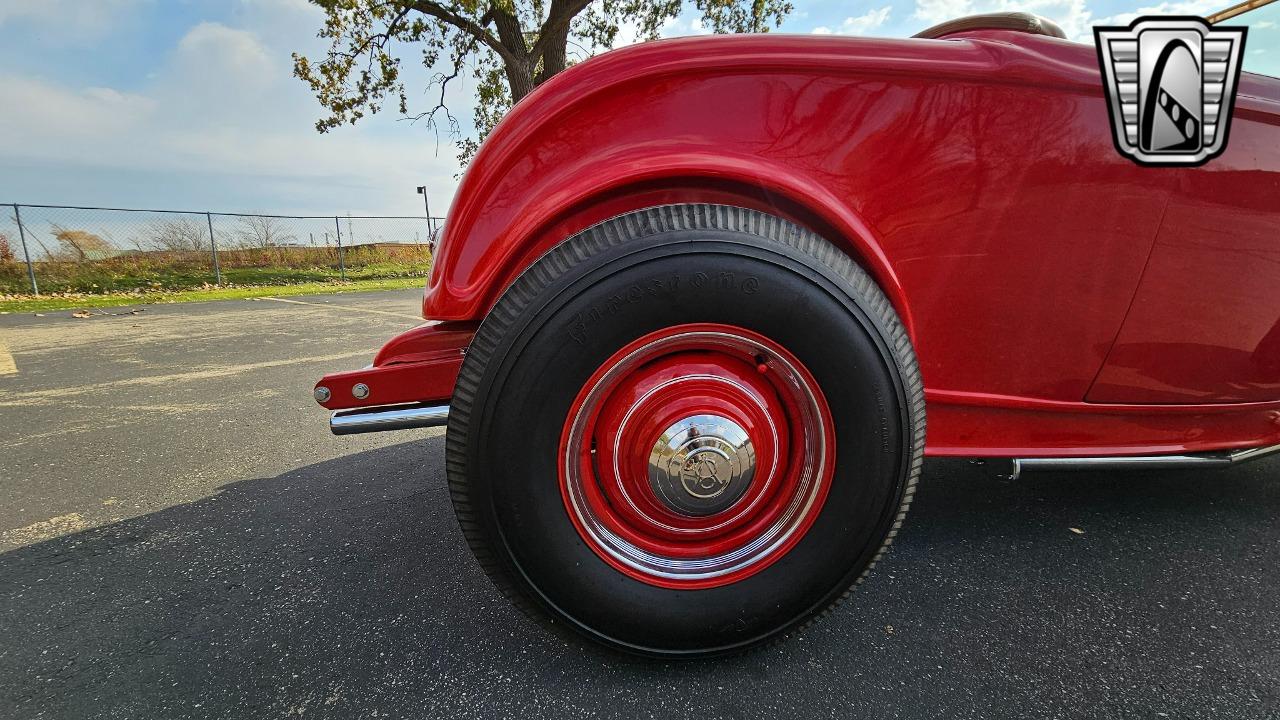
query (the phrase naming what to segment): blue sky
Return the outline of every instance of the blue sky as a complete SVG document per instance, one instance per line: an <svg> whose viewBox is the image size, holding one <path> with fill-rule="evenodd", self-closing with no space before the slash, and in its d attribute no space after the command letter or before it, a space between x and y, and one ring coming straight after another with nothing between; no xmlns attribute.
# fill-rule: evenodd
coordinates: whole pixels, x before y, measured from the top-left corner
<svg viewBox="0 0 1280 720"><path fill-rule="evenodd" d="M438 143L426 129L385 113L321 136L312 129L320 110L306 88L291 76L291 50L317 55L323 46L314 36L322 15L301 0L0 0L0 202L107 205L133 207L318 214L414 214L422 211L416 184L430 187L435 212L444 209L454 190L457 164L451 143ZM781 30L904 37L939 21L977 12L1024 9L1055 19L1073 37L1087 41L1092 24L1126 22L1137 13L1204 13L1230 3L1206 0L1168 2L1100 0L875 0L795 2L796 10ZM1251 63L1276 75L1280 64L1280 31L1273 22L1256 28L1250 38ZM695 15L687 14L667 27L666 36L700 33ZM467 108L467 87L459 86L453 105ZM1269 21L1280 20L1276 5L1263 11ZM428 77L422 69L413 74L421 84Z"/></svg>

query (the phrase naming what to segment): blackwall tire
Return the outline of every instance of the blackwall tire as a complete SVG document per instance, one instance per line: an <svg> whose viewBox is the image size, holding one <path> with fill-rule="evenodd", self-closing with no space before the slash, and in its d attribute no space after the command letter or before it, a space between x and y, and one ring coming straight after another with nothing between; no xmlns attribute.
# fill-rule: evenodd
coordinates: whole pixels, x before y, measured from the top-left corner
<svg viewBox="0 0 1280 720"><path fill-rule="evenodd" d="M449 489L462 530L479 563L500 589L531 616L621 651L660 657L699 657L737 652L776 640L831 610L870 571L900 528L920 473L925 427L923 389L911 344L890 303L865 271L830 243L800 227L764 213L726 206L673 204L619 216L564 241L522 273L485 318L468 352L454 392L446 440ZM677 409L665 420L656 415L685 402L698 422L719 417L698 440L642 465L657 428L615 419L644 417L685 432ZM740 454L716 435L749 435ZM711 489L688 498L678 491L701 482ZM643 405L658 392L668 392L665 402ZM648 466L648 479L632 477Z"/></svg>

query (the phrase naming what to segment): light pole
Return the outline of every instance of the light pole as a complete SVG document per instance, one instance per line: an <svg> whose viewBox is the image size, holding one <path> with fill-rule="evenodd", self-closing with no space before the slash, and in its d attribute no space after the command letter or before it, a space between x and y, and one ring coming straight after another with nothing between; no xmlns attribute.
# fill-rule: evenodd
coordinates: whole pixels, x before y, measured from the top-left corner
<svg viewBox="0 0 1280 720"><path fill-rule="evenodd" d="M424 209L428 224L428 230L432 237L434 236L434 228L432 224L432 219L430 214L427 188L424 186L417 186L417 192L423 196L424 200Z"/></svg>

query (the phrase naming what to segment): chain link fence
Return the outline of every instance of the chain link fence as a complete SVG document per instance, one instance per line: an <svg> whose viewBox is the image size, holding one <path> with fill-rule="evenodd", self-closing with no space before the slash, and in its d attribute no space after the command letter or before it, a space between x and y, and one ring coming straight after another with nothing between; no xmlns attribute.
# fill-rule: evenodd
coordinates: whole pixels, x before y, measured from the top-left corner
<svg viewBox="0 0 1280 720"><path fill-rule="evenodd" d="M266 285L335 280L382 279L425 276L431 267L431 249L445 219L436 217L298 216L12 204L0 206L0 295L75 293L139 292L154 290L182 290L221 285Z"/></svg>

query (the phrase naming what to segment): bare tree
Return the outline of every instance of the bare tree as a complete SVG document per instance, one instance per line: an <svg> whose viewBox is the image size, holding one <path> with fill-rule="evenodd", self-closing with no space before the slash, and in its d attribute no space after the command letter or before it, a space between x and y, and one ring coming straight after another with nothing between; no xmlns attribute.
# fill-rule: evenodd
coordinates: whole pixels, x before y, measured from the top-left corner
<svg viewBox="0 0 1280 720"><path fill-rule="evenodd" d="M191 218L181 217L179 218L153 222L147 229L147 239L152 248L168 251L201 251L206 249L209 242L208 224Z"/></svg>
<svg viewBox="0 0 1280 720"><path fill-rule="evenodd" d="M239 216L236 233L242 247L253 248L263 248L283 245L296 241L296 236L288 232L286 227L279 217L256 216Z"/></svg>
<svg viewBox="0 0 1280 720"><path fill-rule="evenodd" d="M114 254L111 244L100 236L83 230L71 230L55 224L52 227L54 237L58 242L62 250L60 259L69 259L79 262L101 259L108 257Z"/></svg>

